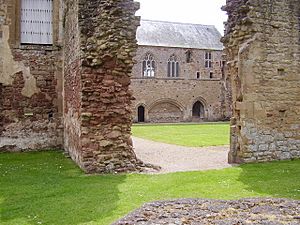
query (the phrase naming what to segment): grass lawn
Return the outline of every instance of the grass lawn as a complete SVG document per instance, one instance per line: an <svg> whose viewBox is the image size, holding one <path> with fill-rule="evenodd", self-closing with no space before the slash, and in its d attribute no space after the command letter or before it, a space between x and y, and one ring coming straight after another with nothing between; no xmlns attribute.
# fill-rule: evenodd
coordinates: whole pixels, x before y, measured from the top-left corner
<svg viewBox="0 0 300 225"><path fill-rule="evenodd" d="M225 145L229 145L229 123L206 123L202 124L175 124L167 125L169 124L145 125L133 125L132 130L133 136L160 142L178 145L184 146L195 147L212 146Z"/></svg>
<svg viewBox="0 0 300 225"><path fill-rule="evenodd" d="M109 224L146 202L157 200L163 200L175 198L188 198L192 197L199 198L234 199L249 197L258 197L267 196L300 199L300 160L291 161L244 165L227 169L202 172L189 172L158 175L143 175L139 174L91 176L86 175L69 159L65 158L61 152L38 152L36 153L22 153L0 154L0 225L26 225L41 224L64 225L104 225Z"/></svg>

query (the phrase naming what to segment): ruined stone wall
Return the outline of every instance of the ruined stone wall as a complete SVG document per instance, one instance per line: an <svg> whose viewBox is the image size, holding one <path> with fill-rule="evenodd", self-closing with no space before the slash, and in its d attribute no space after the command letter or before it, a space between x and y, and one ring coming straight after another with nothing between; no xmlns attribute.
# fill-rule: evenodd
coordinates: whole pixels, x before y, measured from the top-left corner
<svg viewBox="0 0 300 225"><path fill-rule="evenodd" d="M63 93L64 99L64 149L69 152L72 159L80 165L82 164L81 143L81 91L81 61L80 38L80 34L78 18L79 14L79 3L77 0L71 1L65 1L64 8L64 18L63 20L64 30L64 89Z"/></svg>
<svg viewBox="0 0 300 225"><path fill-rule="evenodd" d="M222 74L222 51L212 51L213 61L213 68L205 68L205 50L195 49L174 48L147 46L139 46L135 59L136 63L133 68L131 88L135 99L133 102L133 118L136 123L138 120L138 107L142 104L145 108L145 118L146 122L174 122L193 121L192 114L193 104L197 101L201 101L205 109L205 117L201 120L212 121L222 120L229 118L226 112L225 101L225 92ZM147 53L151 53L155 61L155 78L143 77L142 66L142 62ZM179 78L167 78L167 61L172 54L175 54L179 63ZM186 51L191 50L191 61L187 64L186 57ZM210 72L213 72L213 78L210 78ZM199 72L201 77L197 78L197 72Z"/></svg>
<svg viewBox="0 0 300 225"><path fill-rule="evenodd" d="M18 19L19 6L18 1L10 0L0 0L0 87L1 91L0 98L1 103L0 108L1 129L0 134L0 151L12 151L35 150L55 148L62 148L61 108L61 79L62 75L61 68L61 55L59 46L21 45L18 38L19 34L19 23Z"/></svg>
<svg viewBox="0 0 300 225"><path fill-rule="evenodd" d="M65 147L75 161L87 172L91 173L136 171L143 164L136 157L132 149L131 132L131 106L132 94L128 89L133 62L132 58L135 54L137 46L135 38L139 19L133 15L139 6L131 0L78 0L78 2L67 1L65 38L67 41L65 51L65 88L64 92L65 98L65 125L67 142ZM79 36L75 35L78 29Z"/></svg>
<svg viewBox="0 0 300 225"><path fill-rule="evenodd" d="M228 13L229 18L226 28L226 32L224 40L228 62L228 74L230 78L232 87L233 111L231 138L231 150L229 156L231 162L247 162L299 158L300 154L300 19L300 7L299 0L273 0L269 1L247 0L228 0L225 9Z"/></svg>

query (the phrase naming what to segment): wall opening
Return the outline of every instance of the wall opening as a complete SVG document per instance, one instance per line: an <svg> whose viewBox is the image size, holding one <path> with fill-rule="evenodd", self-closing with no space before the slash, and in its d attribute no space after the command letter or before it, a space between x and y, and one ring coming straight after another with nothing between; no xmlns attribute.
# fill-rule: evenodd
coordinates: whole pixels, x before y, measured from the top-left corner
<svg viewBox="0 0 300 225"><path fill-rule="evenodd" d="M138 122L145 122L145 107L143 106L139 106L138 109Z"/></svg>
<svg viewBox="0 0 300 225"><path fill-rule="evenodd" d="M192 111L192 116L195 118L202 118L200 119L204 118L205 114L204 116L205 112L204 114L205 110L204 112L204 105L199 101L198 101L194 103Z"/></svg>

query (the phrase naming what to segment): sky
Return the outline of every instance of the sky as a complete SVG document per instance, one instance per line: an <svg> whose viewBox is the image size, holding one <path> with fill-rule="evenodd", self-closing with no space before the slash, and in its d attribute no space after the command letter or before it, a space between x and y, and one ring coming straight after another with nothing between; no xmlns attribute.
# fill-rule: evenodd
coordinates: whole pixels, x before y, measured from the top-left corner
<svg viewBox="0 0 300 225"><path fill-rule="evenodd" d="M222 35L224 32L223 23L227 18L226 13L220 9L226 2L226 0L135 0L141 3L140 9L136 15L140 16L144 19L158 20L167 21L177 22L192 23L208 25L215 25L218 30Z"/></svg>

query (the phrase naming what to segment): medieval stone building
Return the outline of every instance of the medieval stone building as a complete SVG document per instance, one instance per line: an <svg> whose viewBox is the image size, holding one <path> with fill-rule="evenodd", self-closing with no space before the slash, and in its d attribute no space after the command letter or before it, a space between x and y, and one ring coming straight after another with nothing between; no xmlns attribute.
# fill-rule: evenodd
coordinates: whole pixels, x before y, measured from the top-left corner
<svg viewBox="0 0 300 225"><path fill-rule="evenodd" d="M133 68L131 87L133 91L135 99L133 103L134 121L139 122L170 122L193 121L210 121L223 120L229 117L230 110L225 106L226 90L224 86L223 66L225 62L222 59L222 52L223 46L220 41L221 36L214 26L156 21L142 20L141 25L137 31L138 49L135 59L136 63Z"/></svg>
<svg viewBox="0 0 300 225"><path fill-rule="evenodd" d="M151 96L165 85L170 93L165 93L155 102L154 98L136 98L135 110L142 105L145 111L144 120L163 121L174 111L174 120L190 120L195 106L194 116L215 120L222 115L219 110L223 103L221 90L220 61L211 60L210 52L212 56L219 55L212 49L204 47L182 46L171 48L167 45L158 46L154 43L141 46L137 55L136 30L140 22L135 13L139 5L130 0L39 0L37 5L30 0L0 0L0 151L15 151L63 148L80 167L87 172L121 172L142 170L145 165L137 159L133 151L131 138L132 96L129 86L134 65L133 56L138 63L134 70L133 87L152 90ZM226 85L232 89L231 145L230 162L248 162L300 158L300 47L300 7L299 0L228 0L225 9L228 13L229 18L223 40L227 61L225 77ZM198 82L205 91L218 90L214 97L208 96L201 90L196 87ZM213 69L201 67L212 62ZM161 50L159 54L152 52L154 47ZM184 89L177 95L180 86Z"/></svg>

